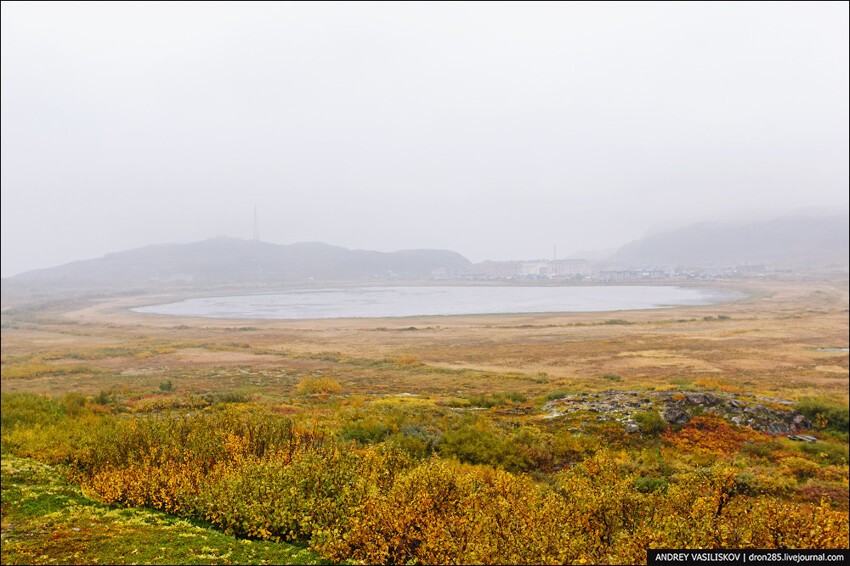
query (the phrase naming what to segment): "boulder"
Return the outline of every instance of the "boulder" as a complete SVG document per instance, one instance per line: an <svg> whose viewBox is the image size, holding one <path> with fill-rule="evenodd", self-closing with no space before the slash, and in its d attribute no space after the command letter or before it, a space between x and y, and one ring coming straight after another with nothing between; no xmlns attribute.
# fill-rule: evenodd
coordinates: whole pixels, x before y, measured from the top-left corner
<svg viewBox="0 0 850 566"><path fill-rule="evenodd" d="M676 407L672 406L666 408L661 417L669 424L683 424L687 423L690 419L687 413Z"/></svg>

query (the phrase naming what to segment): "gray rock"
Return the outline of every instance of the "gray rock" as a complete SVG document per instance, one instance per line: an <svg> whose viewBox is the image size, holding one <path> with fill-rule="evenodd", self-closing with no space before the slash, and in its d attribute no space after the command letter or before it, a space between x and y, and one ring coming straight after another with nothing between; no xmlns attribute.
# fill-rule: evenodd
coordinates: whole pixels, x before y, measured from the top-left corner
<svg viewBox="0 0 850 566"><path fill-rule="evenodd" d="M791 424L791 427L796 430L804 430L811 429L812 425L810 421L803 415L798 414L793 417Z"/></svg>
<svg viewBox="0 0 850 566"><path fill-rule="evenodd" d="M684 391L642 392L611 390L601 393L575 394L543 405L544 412L548 412L548 419L584 411L592 413L597 421L616 420L629 432L635 429L634 416L637 411L659 411L666 422L674 424L683 424L689 421L691 414L700 411L715 414L739 426L750 426L756 430L772 434L788 434L811 429L811 424L804 416L782 408L770 408L762 404L754 403L723 392L711 393L703 391ZM763 402L769 402L773 405L788 406L791 402L777 399L755 398ZM527 407L521 410L531 412Z"/></svg>
<svg viewBox="0 0 850 566"><path fill-rule="evenodd" d="M706 395L699 393L695 393L693 394L687 394L685 397L685 401L690 405L701 405L706 403Z"/></svg>
<svg viewBox="0 0 850 566"><path fill-rule="evenodd" d="M663 412L662 417L667 423L672 424L683 424L688 422L690 418L687 413L682 410L675 407L669 407Z"/></svg>
<svg viewBox="0 0 850 566"><path fill-rule="evenodd" d="M787 427L776 423L771 423L767 425L765 432L772 434L781 434L787 432Z"/></svg>

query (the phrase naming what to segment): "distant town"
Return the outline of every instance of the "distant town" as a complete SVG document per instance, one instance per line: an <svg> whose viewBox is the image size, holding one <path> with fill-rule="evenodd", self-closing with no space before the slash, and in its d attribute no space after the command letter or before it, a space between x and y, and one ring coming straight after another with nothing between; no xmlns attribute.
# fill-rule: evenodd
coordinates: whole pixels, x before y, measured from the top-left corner
<svg viewBox="0 0 850 566"><path fill-rule="evenodd" d="M708 266L703 267L655 266L635 268L613 268L607 264L581 259L563 259L559 260L493 261L472 264L468 270L447 270L442 268L434 270L430 279L439 280L499 281L554 281L580 283L617 283L627 281L711 280L719 279L765 277L789 272L789 269L772 269L762 264L725 267Z"/></svg>

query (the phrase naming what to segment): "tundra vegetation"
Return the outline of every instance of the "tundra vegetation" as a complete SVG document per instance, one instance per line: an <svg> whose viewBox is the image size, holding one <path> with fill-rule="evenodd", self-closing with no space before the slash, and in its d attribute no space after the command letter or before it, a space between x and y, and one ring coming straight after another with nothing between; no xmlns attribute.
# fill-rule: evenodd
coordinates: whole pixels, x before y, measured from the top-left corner
<svg viewBox="0 0 850 566"><path fill-rule="evenodd" d="M734 304L629 313L570 314L327 321L200 321L129 313L129 298L66 306L55 302L41 306L4 306L2 337L2 563L281 563L361 562L372 563L643 563L648 548L848 548L848 286L843 279L814 282L784 281L749 283L749 298Z"/></svg>

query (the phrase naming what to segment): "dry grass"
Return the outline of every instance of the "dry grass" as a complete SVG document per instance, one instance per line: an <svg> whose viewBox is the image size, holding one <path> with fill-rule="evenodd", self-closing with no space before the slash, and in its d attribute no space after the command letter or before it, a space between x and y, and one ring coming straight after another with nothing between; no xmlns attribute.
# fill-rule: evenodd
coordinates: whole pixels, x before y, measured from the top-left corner
<svg viewBox="0 0 850 566"><path fill-rule="evenodd" d="M539 395L565 387L589 390L611 388L611 382L600 377L612 373L622 377L617 387L665 388L678 383L728 391L747 391L792 398L815 393L845 399L848 393L848 357L846 352L823 352L817 348L848 346L848 289L846 280L812 282L788 281L740 283L752 298L731 304L633 312L292 321L244 321L177 318L138 314L125 310L142 298L120 298L77 310L36 317L3 314L2 338L3 372L2 390L59 393L72 390L91 395L106 389L132 395L154 394L163 380L171 380L177 394L213 392L248 386L271 398L286 398L305 377L337 380L344 394L404 393L443 396L483 394L493 390ZM61 370L82 364L92 371L75 373ZM629 324L609 324L613 316Z"/></svg>

